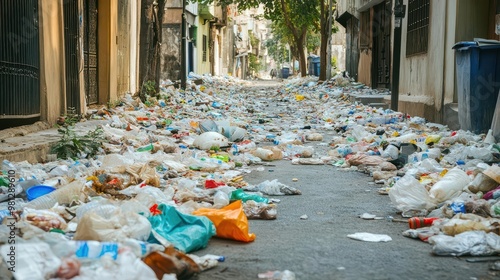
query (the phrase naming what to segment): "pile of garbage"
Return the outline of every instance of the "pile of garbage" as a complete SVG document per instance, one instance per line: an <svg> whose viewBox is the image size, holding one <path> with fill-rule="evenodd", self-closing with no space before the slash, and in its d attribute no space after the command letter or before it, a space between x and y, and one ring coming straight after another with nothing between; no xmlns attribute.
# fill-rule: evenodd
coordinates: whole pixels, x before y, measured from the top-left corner
<svg viewBox="0 0 500 280"><path fill-rule="evenodd" d="M391 201L404 217L434 218L430 227L416 227L404 234L434 243L433 252L440 255L483 254L497 253L500 211L500 146L491 135L476 135L463 131L451 131L445 126L390 110L370 107L350 100L348 95L370 90L339 76L320 84L315 77L290 79L274 92L261 91L249 94L243 90L243 82L234 78L191 74L186 90L177 89L167 81L163 82L159 94L144 100L127 94L116 107L91 111L88 118L107 120L102 129L105 139L98 156L89 158L82 152L80 157L36 164L2 161L0 204L0 251L5 261L0 268L3 275L12 275L19 279L58 277L65 279L89 279L104 275L113 275L126 279L182 279L216 266L224 257L211 255L197 256L193 252L206 247L213 236L250 243L257 238L249 229L248 219L277 219L279 200L273 196L300 195L302 191L274 180L252 185L245 181L244 174L260 170L267 162L286 159L297 165L331 165L341 170L366 172L380 185L379 194L388 194ZM17 269L13 271L9 265L12 252L11 242L15 243ZM457 246L465 237L468 248ZM481 252L477 249L478 244L486 244ZM326 133L336 135L327 140Z"/></svg>

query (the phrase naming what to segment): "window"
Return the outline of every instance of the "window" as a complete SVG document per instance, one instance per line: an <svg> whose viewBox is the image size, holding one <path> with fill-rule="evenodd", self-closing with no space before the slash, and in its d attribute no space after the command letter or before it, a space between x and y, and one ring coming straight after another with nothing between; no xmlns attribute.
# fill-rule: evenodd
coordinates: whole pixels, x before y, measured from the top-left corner
<svg viewBox="0 0 500 280"><path fill-rule="evenodd" d="M205 35L203 35L202 50L202 61L205 62L207 61L207 36Z"/></svg>
<svg viewBox="0 0 500 280"><path fill-rule="evenodd" d="M197 30L197 27L196 26L192 26L190 27L189 28L189 37L190 41L194 44L192 45L196 47Z"/></svg>
<svg viewBox="0 0 500 280"><path fill-rule="evenodd" d="M360 16L360 49L363 50L369 49L370 45L371 32L370 17L370 11L368 10L369 11L362 12Z"/></svg>
<svg viewBox="0 0 500 280"><path fill-rule="evenodd" d="M408 7L407 37L406 48L406 56L410 56L418 54L426 53L428 48L429 23L430 5L430 0L409 0Z"/></svg>

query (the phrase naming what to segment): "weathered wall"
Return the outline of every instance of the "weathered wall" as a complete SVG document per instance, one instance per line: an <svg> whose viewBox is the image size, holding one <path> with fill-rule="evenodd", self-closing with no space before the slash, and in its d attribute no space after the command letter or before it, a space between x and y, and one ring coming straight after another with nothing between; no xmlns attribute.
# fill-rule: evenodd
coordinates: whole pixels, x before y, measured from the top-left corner
<svg viewBox="0 0 500 280"><path fill-rule="evenodd" d="M210 25L207 21L205 25L203 19L199 18L198 22L197 39L196 38L197 44L197 64L195 67L197 74L206 74L211 73L210 56L210 48L209 50L210 42L209 43L210 35ZM203 35L205 35L207 39L206 46L206 58L207 59L203 60Z"/></svg>
<svg viewBox="0 0 500 280"><path fill-rule="evenodd" d="M346 35L346 54L345 63L346 61L345 69L353 79L354 78L357 82L359 78L358 73L359 61L360 57L359 42L359 20L353 17L347 22Z"/></svg>
<svg viewBox="0 0 500 280"><path fill-rule="evenodd" d="M406 53L407 37L407 27L408 17L403 18L402 27L401 64L400 70L399 107L400 111L404 110L411 115L416 115L424 117L431 121L440 121L441 107L444 91L445 93L445 74L446 68L453 72L453 58L449 61L446 60L447 49L452 49L446 43L447 16L453 15L455 11L450 11L452 5L447 5L447 1L430 1L430 8L428 47L427 53L414 55L407 57ZM452 94L454 89L450 89ZM403 103L411 103L406 105Z"/></svg>
<svg viewBox="0 0 500 280"><path fill-rule="evenodd" d="M118 30L117 37L117 70L118 74L117 81L117 92L118 96L122 96L129 91L130 87L130 70L131 70L129 66L131 62L130 59L130 41L132 32L131 31L131 7L135 1L125 0L118 0L118 11L117 26Z"/></svg>
<svg viewBox="0 0 500 280"><path fill-rule="evenodd" d="M346 68L346 30L343 26L336 22L336 26L338 27L338 31L336 33L332 34L332 43L331 41L332 47L332 58L335 58L336 62L336 66L337 68L332 70L333 72L340 71L344 71ZM333 64L332 67L333 69Z"/></svg>
<svg viewBox="0 0 500 280"><path fill-rule="evenodd" d="M118 0L98 0L98 46L99 96L99 104L105 104L111 100L117 100L118 98L118 55L117 36Z"/></svg>
<svg viewBox="0 0 500 280"><path fill-rule="evenodd" d="M40 83L41 105L41 119L53 124L61 114L65 113L66 96L65 91L65 58L63 21L63 9L61 1L57 0L39 0L39 8L40 20L39 24L40 32Z"/></svg>
<svg viewBox="0 0 500 280"><path fill-rule="evenodd" d="M406 57L406 43L407 17L403 20L400 80L400 87L399 108L407 109L409 114L422 116L431 121L449 123L456 120L448 120L443 108L453 102L457 102L456 90L455 65L455 54L452 48L455 43L461 41L468 41L478 37L483 38L488 37L488 10L491 2L487 0L480 1L460 0L458 1L431 1L430 14L430 23L428 52L424 54Z"/></svg>
<svg viewBox="0 0 500 280"><path fill-rule="evenodd" d="M131 0L130 10L131 8L130 40L129 45L130 43L130 75L129 92L133 93L137 93L139 90L139 68L140 36L140 16L141 0Z"/></svg>
<svg viewBox="0 0 500 280"><path fill-rule="evenodd" d="M181 30L181 26L177 24L164 24L162 30L162 39L163 41L161 47L162 54L161 55L161 70L160 79L165 80L169 79L173 81L180 80L180 58Z"/></svg>

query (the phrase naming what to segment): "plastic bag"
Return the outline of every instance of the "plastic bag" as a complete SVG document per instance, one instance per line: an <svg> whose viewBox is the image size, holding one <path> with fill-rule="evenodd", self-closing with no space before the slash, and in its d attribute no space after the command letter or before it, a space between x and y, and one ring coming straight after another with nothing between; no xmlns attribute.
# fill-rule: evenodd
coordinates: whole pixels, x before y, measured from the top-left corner
<svg viewBox="0 0 500 280"><path fill-rule="evenodd" d="M56 273L62 261L57 257L56 257L47 243L37 242L39 243L19 243L15 245L15 251L11 251L12 245L7 244L0 247L0 253L7 265L15 268L13 274L16 280L48 279L52 278ZM13 261L9 255L15 254L14 260Z"/></svg>
<svg viewBox="0 0 500 280"><path fill-rule="evenodd" d="M156 165L153 161L145 164L139 163L131 165L126 168L126 172L131 175L131 184L138 184L143 182L148 185L159 187L160 185L160 180L156 173L156 168L155 170Z"/></svg>
<svg viewBox="0 0 500 280"><path fill-rule="evenodd" d="M173 206L169 206L164 204L160 204L157 209L161 211L161 214L149 217L148 219L152 225L153 231L148 241L154 243L159 243L164 244L163 239L173 244L176 249L188 253L200 249L205 248L208 244L209 239L216 233L216 229L213 223L207 218L184 214L178 211Z"/></svg>
<svg viewBox="0 0 500 280"><path fill-rule="evenodd" d="M357 141L361 141L365 138L369 138L371 135L370 133L366 131L364 127L360 125L356 125L352 127L352 134L356 139Z"/></svg>
<svg viewBox="0 0 500 280"><path fill-rule="evenodd" d="M117 260L115 261L109 258L103 258L97 262L93 262L91 266L82 266L80 270L80 275L72 279L80 280L81 279L109 279L132 280L138 279L145 280L153 280L158 279L153 270L144 263L141 259L136 257L131 251L127 251L119 254Z"/></svg>
<svg viewBox="0 0 500 280"><path fill-rule="evenodd" d="M228 146L229 141L226 137L216 132L206 132L196 137L196 138L193 143L193 146L201 150L209 150L213 147L218 147L216 148L224 147Z"/></svg>
<svg viewBox="0 0 500 280"><path fill-rule="evenodd" d="M200 272L200 268L198 265L191 257L176 250L172 247L168 247L165 251L161 252L153 252L148 255L143 259L144 263L148 265L152 269L156 275L157 279L166 279L165 275L175 274L173 275L177 276L172 279L189 279L196 273Z"/></svg>
<svg viewBox="0 0 500 280"><path fill-rule="evenodd" d="M277 179L275 179L271 181L267 180L261 183L257 186L258 190L265 194L270 195L301 195L301 191L293 187L291 187L279 182Z"/></svg>
<svg viewBox="0 0 500 280"><path fill-rule="evenodd" d="M94 212L87 213L80 219L74 236L74 240L86 240L109 241L116 241L123 240L127 238L134 238L140 240L146 240L151 232L151 226L146 218L133 212L123 213L118 207L112 216L108 218L101 216Z"/></svg>
<svg viewBox="0 0 500 280"><path fill-rule="evenodd" d="M36 210L28 208L25 208L23 214L23 219L29 223L45 231L48 231L52 229L62 229L62 230L66 229L67 225L64 219L59 216L58 214L51 211L45 210Z"/></svg>
<svg viewBox="0 0 500 280"><path fill-rule="evenodd" d="M306 135L306 140L311 141L323 141L323 135L322 135L319 133L313 133Z"/></svg>
<svg viewBox="0 0 500 280"><path fill-rule="evenodd" d="M249 227L247 218L243 210L242 202L239 200L232 203L227 206L220 209L208 209L210 208L199 209L193 212L193 215L204 216L208 217L215 225L217 232L217 237L236 240L246 242L251 242L255 240L255 234L249 232Z"/></svg>
<svg viewBox="0 0 500 280"><path fill-rule="evenodd" d="M227 206L229 203L229 195L222 191L217 191L214 196L214 207L217 208L221 208Z"/></svg>
<svg viewBox="0 0 500 280"><path fill-rule="evenodd" d="M429 209L436 207L436 205L429 195L427 189L423 186L413 177L409 175L406 175L399 180L398 180L394 186L389 190L389 196L391 201L397 208L403 212L403 216L407 216L407 212L412 211L417 211L422 212L420 214L426 214Z"/></svg>
<svg viewBox="0 0 500 280"><path fill-rule="evenodd" d="M351 156L348 160L349 164L353 166L363 165L370 166L377 166L386 161L385 159L379 156L372 156L364 154L358 154Z"/></svg>
<svg viewBox="0 0 500 280"><path fill-rule="evenodd" d="M277 215L277 212L276 205L274 204L258 203L252 200L249 200L243 204L243 209L248 219L260 219L269 220L276 219Z"/></svg>
<svg viewBox="0 0 500 280"><path fill-rule="evenodd" d="M233 200L241 200L244 202L245 202L249 200L253 200L257 202L262 202L267 203L269 202L267 198L262 197L256 194L250 194L246 193L241 189L235 189L231 194L230 199Z"/></svg>
<svg viewBox="0 0 500 280"><path fill-rule="evenodd" d="M433 245L432 252L437 255L460 256L464 255L483 256L492 255L500 253L500 236L494 233L486 233L483 231L467 231L453 237L445 235L436 235L429 238L429 243Z"/></svg>
<svg viewBox="0 0 500 280"><path fill-rule="evenodd" d="M443 202L454 197L458 196L462 191L471 181L469 177L465 172L458 168L453 168L452 170L448 171L444 177L435 184L432 187L429 192L430 196L438 203Z"/></svg>
<svg viewBox="0 0 500 280"><path fill-rule="evenodd" d="M442 224L442 232L447 235L454 236L467 231L476 231L493 232L498 230L498 226L495 226L495 223L499 223L497 219L487 219L477 215L473 214L465 214L461 213L456 215L451 219Z"/></svg>

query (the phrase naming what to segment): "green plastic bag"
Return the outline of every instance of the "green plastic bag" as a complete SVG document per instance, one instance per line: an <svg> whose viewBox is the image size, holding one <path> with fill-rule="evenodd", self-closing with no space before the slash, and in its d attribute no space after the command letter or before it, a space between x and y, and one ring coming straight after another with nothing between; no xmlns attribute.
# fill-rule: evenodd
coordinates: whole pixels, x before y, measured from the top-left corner
<svg viewBox="0 0 500 280"><path fill-rule="evenodd" d="M252 200L256 202L261 202L268 203L269 201L268 199L255 194L250 194L246 193L241 189L236 189L238 190L234 190L231 194L230 200L232 201L237 200L241 200L244 202L249 201L247 200Z"/></svg>
<svg viewBox="0 0 500 280"><path fill-rule="evenodd" d="M162 204L160 204L157 209L162 213L148 218L152 226L152 233L147 242L154 243L159 243L165 245L161 240L162 238L173 244L174 247L180 251L187 253L201 249L206 247L210 238L216 234L216 229L213 223L206 217L202 217L184 214L178 211L175 207Z"/></svg>

